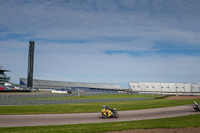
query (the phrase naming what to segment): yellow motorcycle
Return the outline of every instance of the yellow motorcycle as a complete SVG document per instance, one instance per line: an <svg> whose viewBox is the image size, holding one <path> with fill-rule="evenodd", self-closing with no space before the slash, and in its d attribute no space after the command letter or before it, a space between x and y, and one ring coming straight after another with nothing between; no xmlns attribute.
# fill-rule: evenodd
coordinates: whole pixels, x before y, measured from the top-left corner
<svg viewBox="0 0 200 133"><path fill-rule="evenodd" d="M115 108L111 109L104 105L103 106L101 111L102 115L102 118L106 118L105 119L113 117L116 118L120 117L119 116L119 115L116 110Z"/></svg>

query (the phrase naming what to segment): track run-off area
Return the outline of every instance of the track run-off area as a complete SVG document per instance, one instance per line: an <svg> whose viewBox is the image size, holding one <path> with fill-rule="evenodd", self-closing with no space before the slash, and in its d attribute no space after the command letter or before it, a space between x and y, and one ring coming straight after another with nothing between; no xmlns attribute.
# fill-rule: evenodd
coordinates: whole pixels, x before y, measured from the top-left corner
<svg viewBox="0 0 200 133"><path fill-rule="evenodd" d="M193 110L193 105L185 105L181 106L178 106L161 108L149 109L140 110L122 111L118 111L119 115L119 118L111 118L105 119L101 118L101 113L82 113L62 114L47 114L27 115L0 115L0 127L13 127L28 126L32 126L53 125L60 125L71 124L90 123L109 122L130 121L137 120L154 119L172 117L188 115L196 114L198 113Z"/></svg>

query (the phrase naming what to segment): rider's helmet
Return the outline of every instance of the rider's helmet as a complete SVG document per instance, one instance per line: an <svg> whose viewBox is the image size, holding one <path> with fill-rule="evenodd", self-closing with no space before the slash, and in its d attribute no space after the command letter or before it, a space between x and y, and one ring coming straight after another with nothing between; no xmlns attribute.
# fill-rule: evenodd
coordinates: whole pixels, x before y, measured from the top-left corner
<svg viewBox="0 0 200 133"><path fill-rule="evenodd" d="M106 106L104 104L102 108L106 108Z"/></svg>

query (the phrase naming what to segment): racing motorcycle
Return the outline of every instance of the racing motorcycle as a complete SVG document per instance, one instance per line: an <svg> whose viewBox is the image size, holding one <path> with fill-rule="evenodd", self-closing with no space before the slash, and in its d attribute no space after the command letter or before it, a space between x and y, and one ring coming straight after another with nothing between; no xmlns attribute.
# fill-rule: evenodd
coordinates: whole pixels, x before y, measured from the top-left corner
<svg viewBox="0 0 200 133"><path fill-rule="evenodd" d="M115 117L113 118L118 118L119 116L119 115L116 110L115 108L111 109L104 105L103 106L101 111L102 115L102 118L106 118L104 119Z"/></svg>
<svg viewBox="0 0 200 133"><path fill-rule="evenodd" d="M196 112L200 111L200 109L198 103L197 103L194 101L193 107L195 111Z"/></svg>

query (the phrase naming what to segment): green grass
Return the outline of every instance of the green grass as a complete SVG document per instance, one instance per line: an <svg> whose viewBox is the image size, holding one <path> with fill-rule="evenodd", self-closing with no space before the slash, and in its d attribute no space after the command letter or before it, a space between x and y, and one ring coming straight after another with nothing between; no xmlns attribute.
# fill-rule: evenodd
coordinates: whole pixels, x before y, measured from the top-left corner
<svg viewBox="0 0 200 133"><path fill-rule="evenodd" d="M110 122L102 123L82 124L62 125L41 126L23 127L6 127L0 128L0 132L3 133L54 133L58 132L61 133L95 133L99 132L116 131L126 130L135 129L144 129L163 128L185 128L200 127L200 114L195 114L197 115L192 115L176 117L168 118L157 119L149 120L127 121L123 122Z"/></svg>
<svg viewBox="0 0 200 133"><path fill-rule="evenodd" d="M85 124L60 125L43 126L23 127L10 127L0 128L0 133L56 133L54 132L65 133L67 132L72 133L88 133L93 132L93 133L97 132L116 131L126 130L133 129L141 129L164 128L177 128L196 127L200 127L200 113L195 115L183 116L180 117L166 118L150 120L131 121L125 122L113 122ZM0 106L0 114L38 114L61 113L77 113L96 112L100 112L102 105L106 105L112 108L117 108L118 111L127 110L147 109L151 108L155 108L175 106L181 105L192 104L194 100L177 100L157 99L152 100L134 101L113 102L109 102L93 103L69 104L44 105L37 105L15 106ZM196 102L200 102L200 99L195 99ZM112 96L115 97L120 97L118 96ZM109 96L104 96L107 97Z"/></svg>
<svg viewBox="0 0 200 133"><path fill-rule="evenodd" d="M89 103L69 104L65 104L45 105L33 105L13 106L0 106L0 113L1 115L10 114L47 114L54 113L52 114L61 113L83 113L100 112L102 105L105 105L111 108L117 108L118 111L131 110L146 109L155 108L166 107L182 105L191 104L193 103L193 100L176 100L158 99L153 99L155 100L151 100L131 101L127 101L107 102ZM200 99L196 99L195 101L200 103Z"/></svg>

